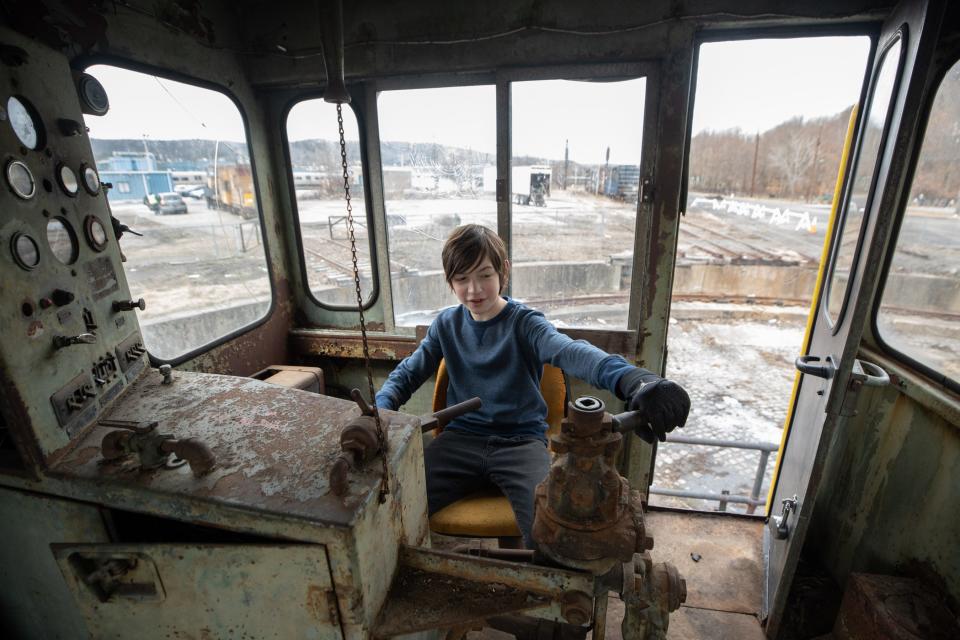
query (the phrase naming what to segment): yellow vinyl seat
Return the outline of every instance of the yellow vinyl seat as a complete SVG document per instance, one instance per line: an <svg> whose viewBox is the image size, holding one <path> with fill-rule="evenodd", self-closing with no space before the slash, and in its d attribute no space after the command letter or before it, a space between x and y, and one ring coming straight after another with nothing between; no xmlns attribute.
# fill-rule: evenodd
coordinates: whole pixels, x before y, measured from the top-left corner
<svg viewBox="0 0 960 640"><path fill-rule="evenodd" d="M430 529L436 533L454 536L512 538L521 536L513 511L506 497L495 487L465 497L445 507L429 518ZM547 406L548 437L559 432L564 413L567 391L564 375L561 369L548 364L543 368L540 389ZM445 363L441 361L436 377L433 401L433 412L445 408L448 379Z"/></svg>

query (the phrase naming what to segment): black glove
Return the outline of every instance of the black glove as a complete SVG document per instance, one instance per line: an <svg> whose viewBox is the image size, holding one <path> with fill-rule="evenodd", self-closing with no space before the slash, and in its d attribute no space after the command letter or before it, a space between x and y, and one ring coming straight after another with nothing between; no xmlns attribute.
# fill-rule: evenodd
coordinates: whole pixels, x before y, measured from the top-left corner
<svg viewBox="0 0 960 640"><path fill-rule="evenodd" d="M661 442L666 441L666 434L676 428L684 426L689 413L690 401L688 394L680 385L670 380L662 378L647 370L640 368L635 368L622 376L617 384L617 395L627 403L627 411L643 411L650 429L637 430L637 434L645 440L652 443L654 434Z"/></svg>

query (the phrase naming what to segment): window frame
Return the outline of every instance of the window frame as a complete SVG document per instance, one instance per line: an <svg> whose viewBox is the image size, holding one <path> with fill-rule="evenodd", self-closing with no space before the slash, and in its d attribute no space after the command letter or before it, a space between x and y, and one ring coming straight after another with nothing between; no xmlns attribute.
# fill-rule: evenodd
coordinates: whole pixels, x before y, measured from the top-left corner
<svg viewBox="0 0 960 640"><path fill-rule="evenodd" d="M875 68L870 64L867 72L869 80L860 102L868 106L859 113L854 151L848 163L843 185L841 207L831 240L830 254L825 271L821 310L834 335L839 331L845 319L854 281L854 273L863 250L864 237L880 186L876 184L882 157L886 150L891 119L894 113L893 106L901 89L902 70L907 50L908 33L902 26L886 43L877 43L874 37L875 50L881 52L870 57L880 60L880 65ZM833 279L847 221L856 170L859 166L863 142L880 72L892 47L897 43L901 44L894 81L880 137L880 142L872 170L866 200L863 205L863 214L854 251L851 257L851 269L836 318L831 317L829 307Z"/></svg>
<svg viewBox="0 0 960 640"><path fill-rule="evenodd" d="M357 103L363 102L368 88L367 83L355 84L347 84L347 90L352 100L346 105L354 115L357 124L361 166L363 173L363 197L365 208L365 220L368 232L368 249L370 257L372 286L367 299L362 304L362 309L366 311L374 307L381 297L382 288L380 282L379 256L376 247L375 215L373 204L369 156L367 152L367 131L364 108ZM304 292L309 300L322 309L340 312L357 311L357 305L334 305L320 301L312 290L307 270L298 203L296 197L296 181L293 170L287 126L291 110L300 103L311 100L324 98L322 90L298 93L286 102L281 112L281 141L290 201L290 206L299 272L302 279ZM351 192L351 200L355 199Z"/></svg>
<svg viewBox="0 0 960 640"><path fill-rule="evenodd" d="M193 359L215 348L263 325L272 317L277 307L277 297L275 273L271 266L270 244L265 223L261 193L255 157L252 146L249 118L238 97L225 86L215 82L147 64L112 55L97 54L81 57L72 66L86 73L90 67L97 65L106 65L150 75L218 92L228 98L237 109L240 115L250 159L251 173L264 252L264 262L270 287L270 299L269 304L263 315L256 320L184 353L174 358L162 359L147 351L151 365L156 367L162 364L169 364L174 367ZM91 162L95 163L91 150Z"/></svg>
<svg viewBox="0 0 960 640"><path fill-rule="evenodd" d="M511 86L512 82L547 80L593 81L601 82L644 78L645 82L645 104L637 107L643 118L643 133L640 168L641 179L655 174L656 149L653 142L657 136L657 113L660 71L660 60L640 60L605 63L564 64L530 67L514 67L468 74L452 74L446 73L411 76L398 76L370 81L367 86L376 96L382 91L421 89L438 89L464 86L491 85L495 87L496 153L497 179L509 194L512 162L512 138L511 134L512 98ZM616 336L623 333L635 334L641 324L644 292L643 278L631 277L626 328L616 329L597 329L573 328L575 332L596 332L600 335ZM650 257L646 249L651 232L650 221L642 214L645 203L638 200L634 236L634 255L633 274L642 273ZM511 261L513 256L511 225L513 218L513 202L507 197L502 200L497 199L497 233L504 239ZM395 322L391 295L391 302L384 310L384 316ZM389 237L385 236L387 243L383 250L389 269ZM397 333L410 333L409 328L395 327ZM376 140L370 141L380 146L379 128ZM510 296L511 290L509 282L505 293ZM382 175L382 163L378 168Z"/></svg>
<svg viewBox="0 0 960 640"><path fill-rule="evenodd" d="M919 143L910 158L906 174L905 185L898 204L881 270L880 282L875 293L869 321L869 328L872 339L883 354L915 371L931 381L956 394L960 394L960 380L955 380L910 355L898 350L885 341L879 327L878 320L890 271L899 242L901 229L907 214L907 208L917 168L923 149L932 108L945 77L954 66L960 64L960 48L948 55L944 56L931 75L928 86L932 87L924 98L921 125L916 134Z"/></svg>

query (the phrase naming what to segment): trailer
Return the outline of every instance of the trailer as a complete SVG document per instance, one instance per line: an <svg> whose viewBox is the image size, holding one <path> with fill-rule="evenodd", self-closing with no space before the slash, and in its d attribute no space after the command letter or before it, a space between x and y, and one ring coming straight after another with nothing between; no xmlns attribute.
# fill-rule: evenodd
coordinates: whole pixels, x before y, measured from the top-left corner
<svg viewBox="0 0 960 640"><path fill-rule="evenodd" d="M526 205L545 206L545 200L550 194L550 186L552 171L551 167L544 165L533 165L531 166L516 166L512 168L512 196L514 203Z"/></svg>
<svg viewBox="0 0 960 640"><path fill-rule="evenodd" d="M208 202L208 206L229 211L246 219L257 217L257 207L250 165L228 165L217 168L216 184L209 185L211 192L209 197L213 202Z"/></svg>

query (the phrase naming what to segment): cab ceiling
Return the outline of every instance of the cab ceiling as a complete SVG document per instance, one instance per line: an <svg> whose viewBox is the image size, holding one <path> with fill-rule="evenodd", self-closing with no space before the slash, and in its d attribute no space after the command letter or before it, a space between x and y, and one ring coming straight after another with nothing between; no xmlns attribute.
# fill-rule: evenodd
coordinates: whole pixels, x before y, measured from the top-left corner
<svg viewBox="0 0 960 640"><path fill-rule="evenodd" d="M884 15L893 3L860 0L730 0L694 1L558 0L490 0L472 3L443 0L409 0L401 3L384 0L344 1L345 72L348 78L486 71L497 68L660 58L673 47L686 45L696 30L750 25L774 27L807 24L825 19L837 23L876 20ZM12 28L61 50L71 58L103 54L180 71L188 75L205 76L190 69L205 62L194 54L198 50L234 58L253 86L314 86L325 83L320 26L329 0L247 0L0 0L1 19Z"/></svg>

